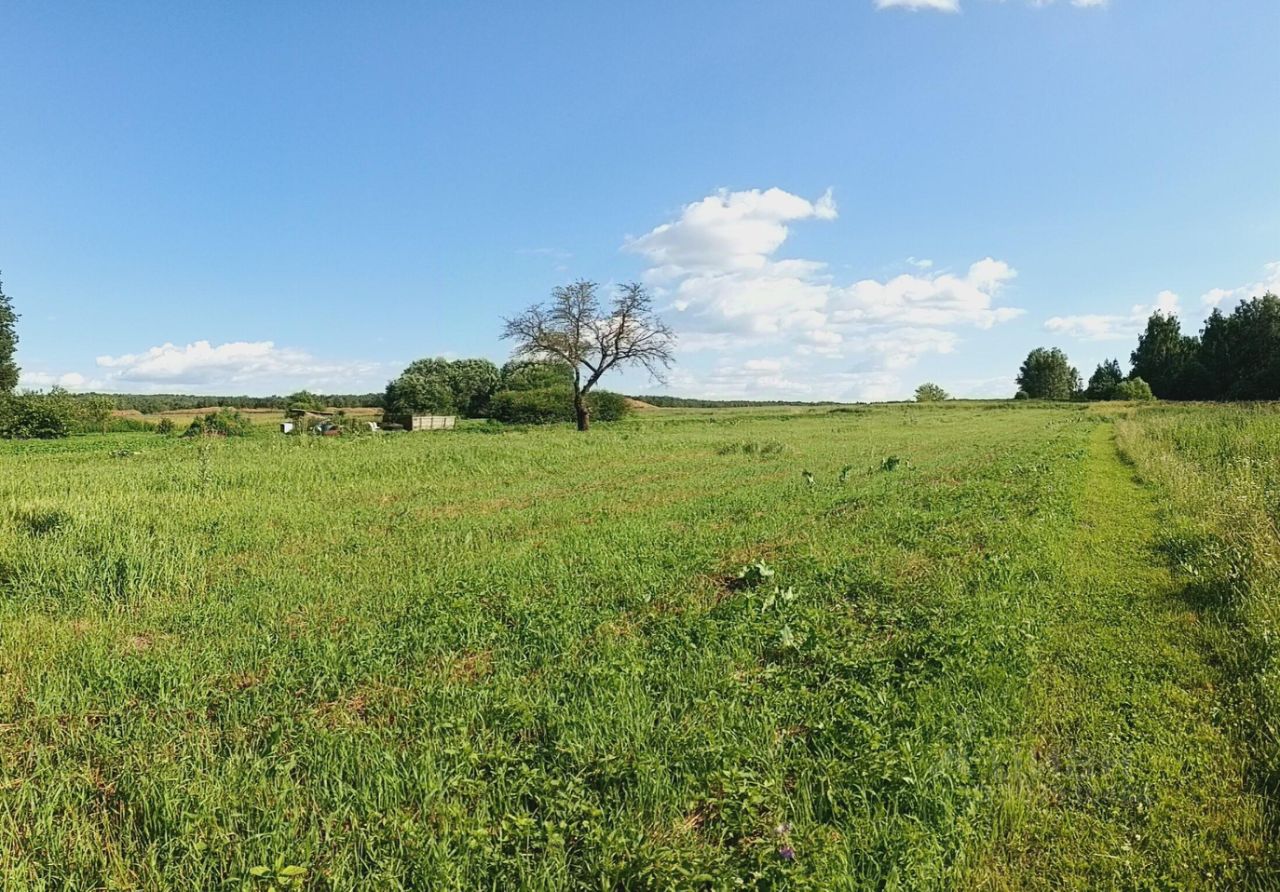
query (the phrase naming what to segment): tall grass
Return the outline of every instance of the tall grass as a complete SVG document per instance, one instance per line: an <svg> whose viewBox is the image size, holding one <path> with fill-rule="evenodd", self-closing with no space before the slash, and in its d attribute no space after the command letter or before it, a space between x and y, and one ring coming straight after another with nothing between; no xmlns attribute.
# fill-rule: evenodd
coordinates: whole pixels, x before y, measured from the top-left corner
<svg viewBox="0 0 1280 892"><path fill-rule="evenodd" d="M1256 789L1266 797L1272 843L1280 839L1280 406L1258 405L1142 408L1117 423L1117 437L1123 451L1143 475L1158 483L1169 496L1163 548L1185 578L1187 598L1221 627L1220 653L1232 684L1225 716L1248 747L1251 777Z"/></svg>

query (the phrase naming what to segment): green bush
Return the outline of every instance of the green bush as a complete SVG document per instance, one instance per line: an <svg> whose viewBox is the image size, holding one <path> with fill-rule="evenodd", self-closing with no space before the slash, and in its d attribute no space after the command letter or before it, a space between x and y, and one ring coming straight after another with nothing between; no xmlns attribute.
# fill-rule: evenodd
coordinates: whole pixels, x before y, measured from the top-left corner
<svg viewBox="0 0 1280 892"><path fill-rule="evenodd" d="M918 387L915 392L915 398L917 402L925 402L944 401L950 399L949 394L940 386L931 382L926 382Z"/></svg>
<svg viewBox="0 0 1280 892"><path fill-rule="evenodd" d="M627 415L631 410L625 396L614 392L606 391L594 391L588 394L587 400L593 421L617 421Z"/></svg>
<svg viewBox="0 0 1280 892"><path fill-rule="evenodd" d="M1028 400L1030 397L1028 393L1024 390L1018 390L1014 397L1015 400Z"/></svg>
<svg viewBox="0 0 1280 892"><path fill-rule="evenodd" d="M542 424L574 421L572 389L565 387L549 387L528 390L502 391L495 394L490 402L490 417L509 424ZM609 391L593 391L586 396L593 421L614 421L620 419L630 411L624 396Z"/></svg>
<svg viewBox="0 0 1280 892"><path fill-rule="evenodd" d="M1115 400L1150 401L1156 399L1149 384L1140 377L1135 376L1119 383L1113 391Z"/></svg>
<svg viewBox="0 0 1280 892"><path fill-rule="evenodd" d="M11 439L56 439L68 436L76 419L75 406L66 392L56 388L47 393L28 393L0 396L0 438Z"/></svg>
<svg viewBox="0 0 1280 892"><path fill-rule="evenodd" d="M200 418L193 420L184 435L188 437L209 436L247 436L251 431L251 422L239 412L228 409L219 409Z"/></svg>
<svg viewBox="0 0 1280 892"><path fill-rule="evenodd" d="M171 435L175 429L175 425L171 418L164 417L155 425L155 431L162 435Z"/></svg>

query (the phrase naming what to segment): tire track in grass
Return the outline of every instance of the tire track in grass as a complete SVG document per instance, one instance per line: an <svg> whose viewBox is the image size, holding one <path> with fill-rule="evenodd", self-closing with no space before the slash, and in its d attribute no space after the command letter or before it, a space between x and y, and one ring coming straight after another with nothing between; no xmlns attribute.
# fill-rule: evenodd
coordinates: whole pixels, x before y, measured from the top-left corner
<svg viewBox="0 0 1280 892"><path fill-rule="evenodd" d="M1093 434L1077 504L1077 531L1061 559L1063 578L1054 602L1046 605L1046 628L1031 687L1027 764L1005 803L1003 838L972 878L974 887L986 889L1265 889L1259 802L1244 792L1242 755L1215 722L1217 674L1210 655L1212 641L1154 549L1158 494L1139 485L1116 449L1112 425L1102 423Z"/></svg>

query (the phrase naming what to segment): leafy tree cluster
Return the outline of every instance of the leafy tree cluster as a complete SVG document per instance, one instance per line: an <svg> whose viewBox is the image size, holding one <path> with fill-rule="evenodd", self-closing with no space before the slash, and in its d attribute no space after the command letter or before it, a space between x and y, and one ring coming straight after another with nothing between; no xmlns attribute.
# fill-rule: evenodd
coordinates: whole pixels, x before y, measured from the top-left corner
<svg viewBox="0 0 1280 892"><path fill-rule="evenodd" d="M1239 304L1228 315L1215 308L1198 335L1184 335L1177 316L1158 312L1153 314L1130 357L1133 373L1147 381L1156 397L1173 400L1280 400L1280 297L1269 292Z"/></svg>
<svg viewBox="0 0 1280 892"><path fill-rule="evenodd" d="M389 416L400 416L412 414L459 415L466 417L486 417L490 399L501 385L501 374L496 365L487 359L472 359L450 360L438 357L418 360L412 363L395 379L388 383L382 405Z"/></svg>
<svg viewBox="0 0 1280 892"><path fill-rule="evenodd" d="M1031 352L1023 363L1017 378L1019 389L1014 399L1038 399L1064 401L1077 399L1098 400L1153 400L1151 388L1146 381L1136 375L1125 377L1118 360L1107 360L1099 365L1089 379L1087 387L1082 387L1080 375L1060 348L1037 348Z"/></svg>
<svg viewBox="0 0 1280 892"><path fill-rule="evenodd" d="M193 420L183 436L188 437L209 436L213 437L248 436L252 430L252 425L248 418L236 411L223 408Z"/></svg>
<svg viewBox="0 0 1280 892"><path fill-rule="evenodd" d="M1142 401L1154 399L1151 387L1143 378L1135 375L1125 378L1118 360L1112 359L1099 364L1091 377L1083 394L1084 399L1095 401L1106 401L1117 400Z"/></svg>
<svg viewBox="0 0 1280 892"><path fill-rule="evenodd" d="M54 439L69 436L77 419L74 401L66 391L56 387L45 393L0 394L0 439Z"/></svg>

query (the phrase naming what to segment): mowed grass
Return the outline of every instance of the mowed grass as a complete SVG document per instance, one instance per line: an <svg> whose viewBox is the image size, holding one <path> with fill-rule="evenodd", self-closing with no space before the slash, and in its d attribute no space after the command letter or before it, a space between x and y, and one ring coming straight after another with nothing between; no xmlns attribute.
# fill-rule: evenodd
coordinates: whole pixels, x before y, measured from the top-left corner
<svg viewBox="0 0 1280 892"><path fill-rule="evenodd" d="M1111 421L1084 407L989 405L777 412L653 413L582 436L566 429L338 438L259 437L218 443L129 434L0 447L0 874L7 889L315 888L344 889L902 888L1235 887L1267 881L1257 793L1247 782L1245 758L1215 717L1218 639L1192 633L1155 539L1156 497L1141 492L1108 439ZM735 579L741 566L763 559L777 574L754 588Z"/></svg>

